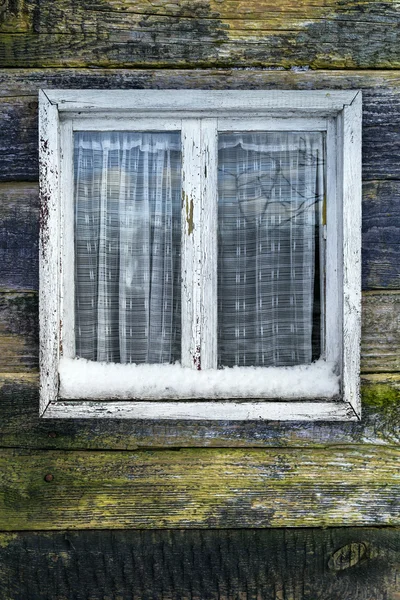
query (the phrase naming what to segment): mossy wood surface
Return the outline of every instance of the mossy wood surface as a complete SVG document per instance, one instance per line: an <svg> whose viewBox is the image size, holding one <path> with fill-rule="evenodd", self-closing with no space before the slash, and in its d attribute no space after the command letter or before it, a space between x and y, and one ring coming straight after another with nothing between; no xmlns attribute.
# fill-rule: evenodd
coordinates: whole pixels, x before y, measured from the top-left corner
<svg viewBox="0 0 400 600"><path fill-rule="evenodd" d="M0 535L0 600L103 600L107 599L280 600L400 600L399 529L347 528L320 531L312 526L399 525L400 357L400 242L399 227L400 179L400 70L400 6L397 1L349 0L279 0L273 3L238 0L184 1L74 0L6 0L0 4L0 210L0 529L39 531ZM358 423L200 422L39 420L38 415L37 335L37 255L38 217L37 92L39 88L363 89L363 264L362 421ZM306 526L307 530L270 529ZM243 528L232 532L208 528Z"/></svg>
<svg viewBox="0 0 400 600"><path fill-rule="evenodd" d="M18 530L160 528L231 528L318 526L400 525L400 449L376 446L340 447L328 448L258 449L245 448L120 451L43 451L4 449L0 451L0 530Z"/></svg>
<svg viewBox="0 0 400 600"><path fill-rule="evenodd" d="M398 318L400 307L400 290L364 292L363 297L361 360L361 369L363 373L383 372L400 371L400 323ZM0 292L0 373L35 371L38 369L38 301L36 292L13 292Z"/></svg>
<svg viewBox="0 0 400 600"><path fill-rule="evenodd" d="M146 2L142 0L90 0L84 3L77 3L72 0L39 0L33 3L28 0L5 0L0 10L0 65L6 67L42 67L71 66L133 67L144 65L158 67L179 66L192 67L199 66L286 67L307 65L313 68L400 68L400 54L399 5L396 1L354 0L344 2L340 0L307 0L295 3L291 0L278 0L272 4L262 0L206 0L191 2L187 0Z"/></svg>
<svg viewBox="0 0 400 600"><path fill-rule="evenodd" d="M38 418L38 378L37 374L11 373L0 375L0 447L20 447L36 449L69 449L84 450L88 449L119 450L143 448L216 447L328 447L340 444L372 444L396 446L400 443L400 374L364 375L362 379L362 396L363 416L361 422L314 422L231 422L227 421L215 422L123 420L44 420Z"/></svg>
<svg viewBox="0 0 400 600"><path fill-rule="evenodd" d="M398 600L400 593L400 529L342 528L344 529L220 531L73 531L0 534L0 586L5 600L131 600Z"/></svg>

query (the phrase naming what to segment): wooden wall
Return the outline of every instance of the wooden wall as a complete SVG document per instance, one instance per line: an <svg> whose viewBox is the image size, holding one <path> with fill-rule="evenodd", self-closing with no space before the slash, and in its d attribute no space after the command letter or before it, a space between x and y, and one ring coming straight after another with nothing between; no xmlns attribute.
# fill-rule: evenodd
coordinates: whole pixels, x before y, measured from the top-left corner
<svg viewBox="0 0 400 600"><path fill-rule="evenodd" d="M400 5L397 1L355 0L205 0L2 0L0 7L0 532L0 600L124 599L400 600L400 486ZM37 95L39 88L363 89L363 306L362 373L363 417L361 423L153 422L39 421L38 416L38 204Z"/></svg>

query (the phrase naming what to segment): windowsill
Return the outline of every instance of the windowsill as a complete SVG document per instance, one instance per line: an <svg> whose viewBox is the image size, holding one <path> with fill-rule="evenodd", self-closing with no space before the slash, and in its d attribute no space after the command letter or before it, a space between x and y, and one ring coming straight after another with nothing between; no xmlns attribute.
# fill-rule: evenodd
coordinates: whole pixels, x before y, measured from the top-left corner
<svg viewBox="0 0 400 600"><path fill-rule="evenodd" d="M220 369L196 370L182 367L178 364L171 365L167 364L120 364L95 362L79 358L73 359L63 357L60 361L59 369L60 385L60 398L65 399L114 399L135 400L212 399L278 399L293 400L336 399L339 393L339 377L334 372L334 365L321 359L309 365L301 365L289 367L236 367Z"/></svg>

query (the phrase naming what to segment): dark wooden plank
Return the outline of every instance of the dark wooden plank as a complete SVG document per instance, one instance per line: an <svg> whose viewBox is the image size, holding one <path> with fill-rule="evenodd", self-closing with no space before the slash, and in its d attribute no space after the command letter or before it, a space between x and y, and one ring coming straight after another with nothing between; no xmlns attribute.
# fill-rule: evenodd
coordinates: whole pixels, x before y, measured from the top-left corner
<svg viewBox="0 0 400 600"><path fill-rule="evenodd" d="M137 88L167 87L178 88L202 87L216 89L243 88L276 89L360 88L364 91L363 164L363 180L388 179L400 179L400 163L396 158L400 153L400 78L390 73L367 76L359 72L352 73L318 74L307 72L261 72L237 71L220 73L216 71L170 72L121 72L117 70L89 73L85 70L81 71L57 69L48 73L23 71L26 81L24 90L21 76L12 71L0 71L0 89L8 90L9 96L0 95L0 126L2 130L0 141L0 181L35 181L38 177L37 109L37 89L42 86L60 87Z"/></svg>
<svg viewBox="0 0 400 600"><path fill-rule="evenodd" d="M400 117L400 70L313 70L305 66L288 70L243 69L194 69L181 69L177 68L165 69L140 68L134 69L113 68L107 65L107 68L42 68L34 69L14 68L0 69L0 97L6 98L11 97L36 96L39 88L77 89L192 89L304 89L364 89L364 125L370 126L382 124L389 118L392 124L399 123Z"/></svg>
<svg viewBox="0 0 400 600"><path fill-rule="evenodd" d="M20 530L92 529L233 528L298 527L384 525L400 525L400 476L399 469L400 449L380 446L336 447L327 448L203 449L116 451L43 451L4 449L0 450L0 529L5 531Z"/></svg>
<svg viewBox="0 0 400 600"><path fill-rule="evenodd" d="M308 65L314 68L398 68L400 61L399 19L400 11L395 3L360 0L353 2L320 2L294 3L289 0L278 0L273 6L265 0L243 2L209 0L202 2L164 2L153 4L140 0L95 0L81 5L69 0L60 1L40 0L35 4L27 1L8 2L2 13L1 27L4 32L0 41L0 64L5 67L100 66L133 67L143 65L161 67L185 65L189 67L198 66L287 67Z"/></svg>
<svg viewBox="0 0 400 600"><path fill-rule="evenodd" d="M18 183L20 184L0 184L0 262L1 266L0 279L0 290L38 290L38 229L39 207L38 188L37 184Z"/></svg>
<svg viewBox="0 0 400 600"><path fill-rule="evenodd" d="M115 420L39 419L38 375L18 373L0 375L0 447L18 447L51 449L98 449L131 450L139 448L222 447L298 447L331 446L355 444L375 444L396 446L400 444L400 374L365 375L362 379L362 418L360 422L271 422L249 421L240 422L224 421L175 421Z"/></svg>
<svg viewBox="0 0 400 600"><path fill-rule="evenodd" d="M361 357L361 368L363 373L382 372L395 372L400 370L400 326L398 316L400 309L400 291L375 291L363 293L363 303ZM0 372L24 372L38 369L38 313L37 294L33 292L20 293L16 292L0 293Z"/></svg>
<svg viewBox="0 0 400 600"><path fill-rule="evenodd" d="M21 98L1 99L0 104L0 128L1 132L0 141L0 181L15 180L38 180L38 107L37 96L29 98L25 97Z"/></svg>
<svg viewBox="0 0 400 600"><path fill-rule="evenodd" d="M400 309L400 291L387 292L365 292L363 296L362 330L361 353L361 372L387 372L400 370L400 323L399 319Z"/></svg>
<svg viewBox="0 0 400 600"><path fill-rule="evenodd" d="M313 529L282 530L146 531L73 531L0 534L0 586L6 600L103 600L107 598L126 600L318 600L397 600L400 596L400 529L334 528L329 530Z"/></svg>
<svg viewBox="0 0 400 600"><path fill-rule="evenodd" d="M38 186L34 183L2 183L0 187L0 259L2 266L0 277L0 290L16 291L21 290L38 290ZM400 181L370 181L363 184L363 289L379 288L396 289L400 288L400 230L398 224L400 220Z"/></svg>
<svg viewBox="0 0 400 600"><path fill-rule="evenodd" d="M37 293L0 293L0 370L21 371L37 370L38 364L38 304Z"/></svg>
<svg viewBox="0 0 400 600"><path fill-rule="evenodd" d="M363 289L383 288L400 289L400 181L374 181L363 183L362 225L362 255Z"/></svg>

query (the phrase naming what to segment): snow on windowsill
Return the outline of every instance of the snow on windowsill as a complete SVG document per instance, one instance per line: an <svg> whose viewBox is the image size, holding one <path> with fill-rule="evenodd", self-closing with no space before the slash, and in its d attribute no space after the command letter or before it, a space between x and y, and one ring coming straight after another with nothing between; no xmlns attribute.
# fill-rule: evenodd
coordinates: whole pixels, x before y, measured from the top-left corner
<svg viewBox="0 0 400 600"><path fill-rule="evenodd" d="M60 390L60 397L66 399L145 399L149 400L176 399L210 399L257 398L280 399L312 399L331 398L339 394L339 378L334 372L334 365L323 360L319 360L311 364L291 367L237 367L199 371L181 367L178 363L173 365L100 363L79 358L74 359L62 357L59 364Z"/></svg>

